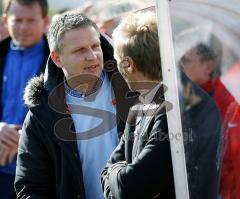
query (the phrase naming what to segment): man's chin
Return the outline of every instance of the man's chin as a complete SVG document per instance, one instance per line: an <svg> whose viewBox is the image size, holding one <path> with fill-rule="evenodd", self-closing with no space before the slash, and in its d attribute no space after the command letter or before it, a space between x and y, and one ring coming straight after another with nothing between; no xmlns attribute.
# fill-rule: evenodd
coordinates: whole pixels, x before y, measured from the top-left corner
<svg viewBox="0 0 240 199"><path fill-rule="evenodd" d="M26 39L28 38L25 39L21 38L23 39L16 40L15 39L14 44L20 47L25 48L29 48L33 46L39 42L33 42L30 38Z"/></svg>
<svg viewBox="0 0 240 199"><path fill-rule="evenodd" d="M98 78L101 76L102 71L87 71L83 73L85 74L84 75L94 76Z"/></svg>
<svg viewBox="0 0 240 199"><path fill-rule="evenodd" d="M15 45L23 48L29 48L35 45L36 44L34 44L27 42L20 42Z"/></svg>

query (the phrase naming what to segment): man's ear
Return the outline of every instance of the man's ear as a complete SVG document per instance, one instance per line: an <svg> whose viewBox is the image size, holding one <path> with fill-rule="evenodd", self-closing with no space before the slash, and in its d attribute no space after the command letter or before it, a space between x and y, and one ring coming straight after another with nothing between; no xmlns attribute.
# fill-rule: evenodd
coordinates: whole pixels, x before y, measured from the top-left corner
<svg viewBox="0 0 240 199"><path fill-rule="evenodd" d="M7 14L3 14L2 17L3 24L7 27L8 22L8 18Z"/></svg>
<svg viewBox="0 0 240 199"><path fill-rule="evenodd" d="M215 67L215 60L208 60L210 61L206 61L206 64L205 69L207 74L210 74L214 71Z"/></svg>
<svg viewBox="0 0 240 199"><path fill-rule="evenodd" d="M129 66L128 66L127 70L129 71L130 74L136 73L135 72L137 68L136 67L136 65L131 57L127 56L129 57L126 57L126 61L127 61Z"/></svg>
<svg viewBox="0 0 240 199"><path fill-rule="evenodd" d="M53 61L57 66L57 67L62 68L63 66L60 58L60 54L54 51L52 51L50 55Z"/></svg>

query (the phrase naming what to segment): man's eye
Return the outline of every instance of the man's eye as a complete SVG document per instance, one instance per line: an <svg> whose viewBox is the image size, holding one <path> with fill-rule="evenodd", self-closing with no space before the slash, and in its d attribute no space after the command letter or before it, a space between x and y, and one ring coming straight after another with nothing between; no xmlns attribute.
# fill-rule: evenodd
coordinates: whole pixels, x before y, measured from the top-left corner
<svg viewBox="0 0 240 199"><path fill-rule="evenodd" d="M29 23L34 23L36 21L33 19L28 20Z"/></svg>
<svg viewBox="0 0 240 199"><path fill-rule="evenodd" d="M14 19L13 22L16 23L21 23L23 21L20 19Z"/></svg>
<svg viewBox="0 0 240 199"><path fill-rule="evenodd" d="M94 43L93 48L99 48L100 46L100 44L95 44Z"/></svg>
<svg viewBox="0 0 240 199"><path fill-rule="evenodd" d="M80 48L78 49L77 49L73 52L76 53L83 52L84 50L84 48Z"/></svg>

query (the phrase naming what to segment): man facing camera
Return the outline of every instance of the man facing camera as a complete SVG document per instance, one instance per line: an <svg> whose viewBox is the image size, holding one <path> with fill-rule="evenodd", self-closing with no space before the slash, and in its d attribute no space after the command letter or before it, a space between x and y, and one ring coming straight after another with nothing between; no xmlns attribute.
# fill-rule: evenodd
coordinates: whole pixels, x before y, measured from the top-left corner
<svg viewBox="0 0 240 199"><path fill-rule="evenodd" d="M124 96L128 89L127 85L120 76L113 58L113 48L100 33L95 23L77 11L64 13L56 18L51 24L48 35L51 57L48 61L44 76L32 80L26 90L25 101L30 109L25 121L20 139L15 186L18 198L50 198L69 199L74 198L99 199L103 198L100 183L101 170L105 165L111 153L117 145L124 127L123 121L125 114L119 106L119 96ZM128 104L124 107L127 113Z"/></svg>
<svg viewBox="0 0 240 199"><path fill-rule="evenodd" d="M16 155L18 146L19 134L18 132L22 127L23 122L28 110L24 104L23 97L24 89L28 80L44 71L46 61L49 55L49 51L47 41L44 36L48 23L48 7L47 0L3 0L3 21L8 30L10 37L3 40L0 44L0 117L0 199L12 199L17 198L14 189L14 182L16 166Z"/></svg>

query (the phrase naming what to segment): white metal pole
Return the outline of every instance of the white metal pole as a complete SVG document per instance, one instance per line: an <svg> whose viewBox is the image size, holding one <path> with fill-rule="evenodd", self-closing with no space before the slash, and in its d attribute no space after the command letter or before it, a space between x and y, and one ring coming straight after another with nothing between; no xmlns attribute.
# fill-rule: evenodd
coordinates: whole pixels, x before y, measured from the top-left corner
<svg viewBox="0 0 240 199"><path fill-rule="evenodd" d="M155 0L158 20L158 28L161 57L162 64L163 82L168 88L167 92L165 94L165 99L173 104L173 109L167 113L169 133L171 150L173 168L174 178L175 187L176 199L189 199L187 176L185 157L182 128L180 111L178 91L176 69L174 55L173 41L172 36L171 21L169 4L169 0Z"/></svg>

